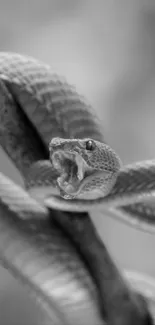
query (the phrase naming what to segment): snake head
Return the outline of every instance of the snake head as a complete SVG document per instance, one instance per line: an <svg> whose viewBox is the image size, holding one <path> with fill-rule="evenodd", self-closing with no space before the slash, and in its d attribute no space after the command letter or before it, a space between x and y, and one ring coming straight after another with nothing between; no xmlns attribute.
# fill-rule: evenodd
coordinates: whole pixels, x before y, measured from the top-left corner
<svg viewBox="0 0 155 325"><path fill-rule="evenodd" d="M57 184L60 191L60 195L64 198L68 199L72 199L76 197L81 197L85 199L93 199L106 196L114 185L116 181L117 177L121 164L119 157L116 154L109 146L103 143L89 138L83 139L71 139L53 138L50 143L49 147L50 155L50 160L53 166L59 174L59 177L57 179Z"/></svg>

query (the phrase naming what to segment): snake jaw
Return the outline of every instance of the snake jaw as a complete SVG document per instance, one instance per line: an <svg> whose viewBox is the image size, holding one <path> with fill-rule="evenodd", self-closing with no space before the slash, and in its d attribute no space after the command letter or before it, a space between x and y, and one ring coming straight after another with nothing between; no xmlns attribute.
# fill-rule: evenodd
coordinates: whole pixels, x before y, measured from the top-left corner
<svg viewBox="0 0 155 325"><path fill-rule="evenodd" d="M53 152L51 152L50 159L52 163L54 168L59 172L59 175L57 179L57 185L61 194L59 195L65 199L73 199L82 194L82 190L83 188L92 178L104 176L104 177L106 181L106 177L109 177L109 172L102 170L97 170L93 168L90 167L77 151L64 151L60 149L57 149Z"/></svg>
<svg viewBox="0 0 155 325"><path fill-rule="evenodd" d="M52 152L51 151L50 159L55 169L59 172L60 176L57 179L57 183L60 190L60 195L66 199L73 198L79 192L79 188L81 183L84 178L85 172L85 163L84 159L80 156L78 152L74 151L67 151L65 152L59 149Z"/></svg>

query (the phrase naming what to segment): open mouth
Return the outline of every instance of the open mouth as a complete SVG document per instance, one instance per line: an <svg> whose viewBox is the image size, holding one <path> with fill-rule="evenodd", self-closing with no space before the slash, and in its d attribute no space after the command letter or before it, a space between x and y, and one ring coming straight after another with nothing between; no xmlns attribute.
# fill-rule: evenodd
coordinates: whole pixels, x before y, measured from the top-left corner
<svg viewBox="0 0 155 325"><path fill-rule="evenodd" d="M61 150L57 150L52 153L50 158L52 163L54 167L59 173L60 176L57 179L57 183L60 190L61 196L68 198L72 198L76 196L77 196L88 180L88 178L90 178L96 174L103 173L103 171L94 170L94 169L89 167L85 161L80 155L80 154L75 151L73 152L65 152Z"/></svg>

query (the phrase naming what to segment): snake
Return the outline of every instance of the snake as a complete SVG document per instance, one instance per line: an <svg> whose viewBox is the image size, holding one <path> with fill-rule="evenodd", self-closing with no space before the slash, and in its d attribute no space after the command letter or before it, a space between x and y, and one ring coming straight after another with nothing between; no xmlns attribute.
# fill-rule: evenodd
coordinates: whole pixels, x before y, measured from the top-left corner
<svg viewBox="0 0 155 325"><path fill-rule="evenodd" d="M52 319L52 324L106 324L132 324L135 319L137 324L153 324L145 302L142 296L131 290L113 262L105 246L98 237L89 217L90 211L111 209L116 217L131 225L146 231L154 232L155 210L152 201L155 189L154 177L155 173L155 164L154 160L123 166L117 153L105 142L102 129L94 110L84 97L78 94L75 88L62 77L58 76L48 65L28 56L15 53L0 52L0 144L23 177L25 189L20 187L4 175L0 173L0 257L3 265L28 286ZM101 306L102 312L99 308L97 286L102 300ZM119 295L117 296L114 281L118 286ZM113 308L114 298L118 308ZM120 312L120 306L125 310Z"/></svg>

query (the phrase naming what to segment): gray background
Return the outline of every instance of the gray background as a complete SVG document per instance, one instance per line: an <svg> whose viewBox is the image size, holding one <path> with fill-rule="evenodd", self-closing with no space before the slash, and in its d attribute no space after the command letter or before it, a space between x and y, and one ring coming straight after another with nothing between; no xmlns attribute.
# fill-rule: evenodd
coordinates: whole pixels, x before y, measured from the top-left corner
<svg viewBox="0 0 155 325"><path fill-rule="evenodd" d="M68 80L76 85L78 90L84 94L95 108L102 122L106 140L119 154L124 164L138 160L155 158L154 138L155 132L155 11L155 2L150 0L117 0L113 1L97 0L86 0L80 1L68 0L32 0L28 2L21 0L0 0L0 50L6 50L30 54L50 64L59 73L66 76ZM98 214L93 218L101 236L105 241L111 253L120 267L143 272L155 276L155 261L154 256L155 236L143 233L133 229L109 217ZM44 316L40 313L23 288L1 267L0 272L0 316L4 324L43 324L45 320ZM0 171L22 185L22 181L17 171L4 153L0 150Z"/></svg>

